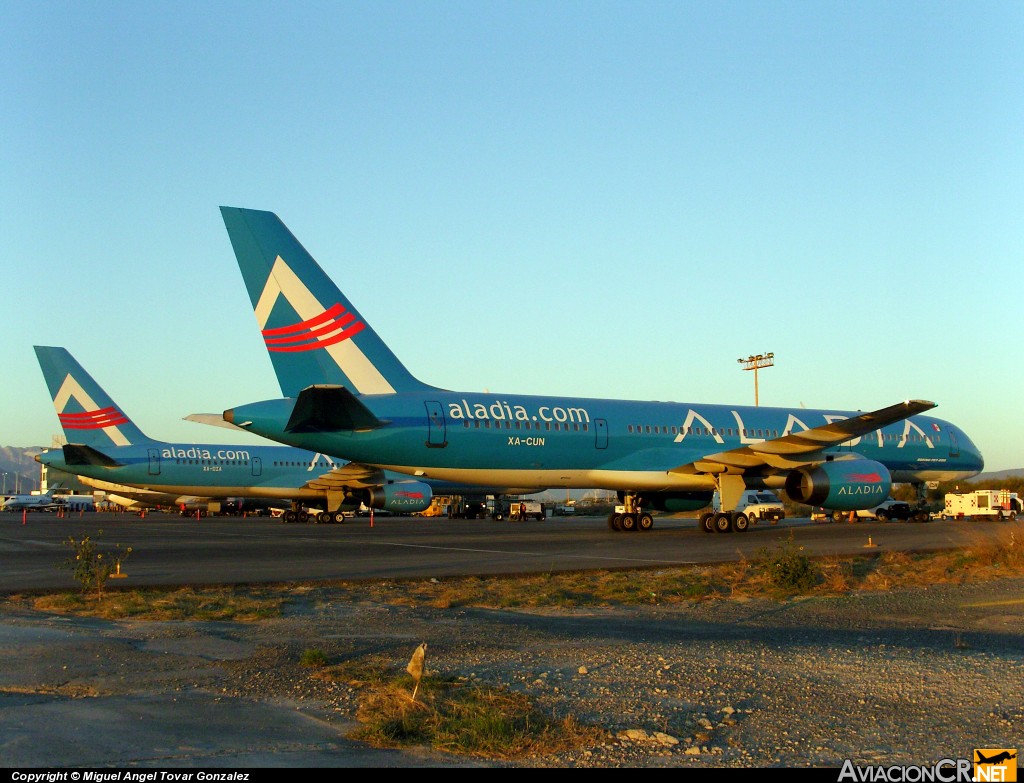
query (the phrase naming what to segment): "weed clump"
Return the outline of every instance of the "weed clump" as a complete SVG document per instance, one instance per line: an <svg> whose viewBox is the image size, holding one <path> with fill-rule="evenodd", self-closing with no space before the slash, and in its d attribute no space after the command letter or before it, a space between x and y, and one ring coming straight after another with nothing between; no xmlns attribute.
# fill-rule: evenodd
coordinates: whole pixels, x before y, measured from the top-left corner
<svg viewBox="0 0 1024 783"><path fill-rule="evenodd" d="M813 589L823 581L822 569L803 551L803 547L796 546L791 535L790 540L771 550L766 547L760 550L758 558L762 571L774 587L786 593L802 593Z"/></svg>
<svg viewBox="0 0 1024 783"><path fill-rule="evenodd" d="M82 593L94 591L97 599L102 599L108 581L112 575L119 574L121 565L131 552L131 546L123 549L120 544L115 545L115 549L107 552L100 551L98 543L88 536L78 539L70 536L64 543L73 550L73 554L63 563L62 567L72 570L74 579L80 584Z"/></svg>
<svg viewBox="0 0 1024 783"><path fill-rule="evenodd" d="M607 730L582 724L571 716L561 719L550 716L537 709L525 695L457 678L429 675L422 678L418 698L412 699L412 678L402 675L389 678L382 673L377 683L369 687L360 700L357 717L361 725L351 737L379 747L395 747L425 745L444 752L500 759L555 753L609 740Z"/></svg>
<svg viewBox="0 0 1024 783"><path fill-rule="evenodd" d="M320 668L326 666L328 661L326 654L320 648L310 648L304 650L300 658L300 665L311 668Z"/></svg>

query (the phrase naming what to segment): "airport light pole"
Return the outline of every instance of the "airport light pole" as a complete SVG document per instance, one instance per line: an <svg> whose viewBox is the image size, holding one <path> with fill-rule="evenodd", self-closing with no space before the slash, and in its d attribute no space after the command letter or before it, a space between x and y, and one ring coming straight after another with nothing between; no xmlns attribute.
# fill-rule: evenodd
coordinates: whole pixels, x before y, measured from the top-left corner
<svg viewBox="0 0 1024 783"><path fill-rule="evenodd" d="M8 472L3 472L2 477L3 475L3 489L2 491L5 496L6 494L6 482L8 474Z"/></svg>
<svg viewBox="0 0 1024 783"><path fill-rule="evenodd" d="M746 358L741 358L736 360L743 365L744 370L752 370L754 374L755 406L759 406L758 370L762 368L773 366L774 362L773 360L774 354L770 351L769 353L753 355Z"/></svg>

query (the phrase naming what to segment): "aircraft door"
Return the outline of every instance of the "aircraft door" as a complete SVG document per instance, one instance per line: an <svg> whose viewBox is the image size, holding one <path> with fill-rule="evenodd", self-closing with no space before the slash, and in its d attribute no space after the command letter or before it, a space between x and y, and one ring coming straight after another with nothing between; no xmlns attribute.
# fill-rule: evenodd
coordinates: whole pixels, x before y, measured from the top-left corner
<svg viewBox="0 0 1024 783"><path fill-rule="evenodd" d="M252 457L251 462L252 476L261 476L262 472L262 462L260 457Z"/></svg>
<svg viewBox="0 0 1024 783"><path fill-rule="evenodd" d="M595 431L595 445L597 449L605 449L608 445L608 433L606 420L602 419L594 419Z"/></svg>
<svg viewBox="0 0 1024 783"><path fill-rule="evenodd" d="M148 448L148 455L149 459L148 474L151 475L160 475L161 470L160 455L159 449L155 448Z"/></svg>
<svg viewBox="0 0 1024 783"><path fill-rule="evenodd" d="M428 438L426 442L427 447L434 448L440 448L447 446L446 435L446 424L442 406L440 402L436 401L425 401L428 424Z"/></svg>
<svg viewBox="0 0 1024 783"><path fill-rule="evenodd" d="M951 430L948 431L949 439L949 454L950 458L958 458L960 455L958 441L956 433Z"/></svg>

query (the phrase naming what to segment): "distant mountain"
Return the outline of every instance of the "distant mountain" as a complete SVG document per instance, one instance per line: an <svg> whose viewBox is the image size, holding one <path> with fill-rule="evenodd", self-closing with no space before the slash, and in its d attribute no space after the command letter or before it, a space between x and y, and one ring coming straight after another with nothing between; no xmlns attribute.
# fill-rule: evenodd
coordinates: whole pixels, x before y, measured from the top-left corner
<svg viewBox="0 0 1024 783"><path fill-rule="evenodd" d="M1024 478L1024 468L1019 469L1011 469L999 471L982 473L977 476L969 480L972 482L1012 479L1020 479Z"/></svg>
<svg viewBox="0 0 1024 783"><path fill-rule="evenodd" d="M0 446L0 473L6 474L0 478L0 489L12 495L16 490L27 492L39 488L41 466L33 460L34 455L42 451L44 447L22 447Z"/></svg>

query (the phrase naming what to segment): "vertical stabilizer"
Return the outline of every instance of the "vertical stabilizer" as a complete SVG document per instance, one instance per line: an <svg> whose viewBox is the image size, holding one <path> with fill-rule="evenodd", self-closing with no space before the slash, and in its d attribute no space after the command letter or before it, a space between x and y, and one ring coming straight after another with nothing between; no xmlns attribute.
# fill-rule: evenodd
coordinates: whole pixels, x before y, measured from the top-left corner
<svg viewBox="0 0 1024 783"><path fill-rule="evenodd" d="M430 388L413 377L323 270L274 213L241 208L221 207L222 215L264 340L284 395L295 398L302 389L315 384L342 384L356 394L386 394Z"/></svg>
<svg viewBox="0 0 1024 783"><path fill-rule="evenodd" d="M128 417L81 366L65 348L35 346L35 351L68 444L86 445L101 451L110 446L136 445L151 441Z"/></svg>

